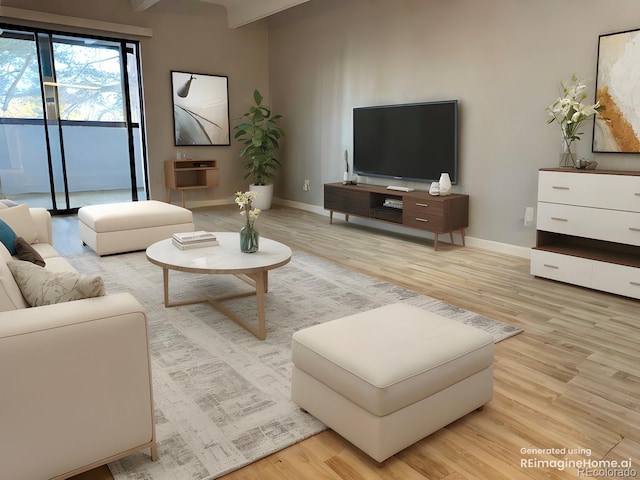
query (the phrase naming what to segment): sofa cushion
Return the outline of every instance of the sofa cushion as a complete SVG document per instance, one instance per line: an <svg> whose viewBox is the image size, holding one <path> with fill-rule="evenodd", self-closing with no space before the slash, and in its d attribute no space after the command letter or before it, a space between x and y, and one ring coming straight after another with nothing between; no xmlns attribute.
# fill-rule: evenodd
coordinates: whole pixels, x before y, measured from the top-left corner
<svg viewBox="0 0 640 480"><path fill-rule="evenodd" d="M63 257L59 256L51 257L47 257L43 256L46 262L46 269L51 272L60 273L78 273L76 269ZM43 244L37 244L32 246L36 247Z"/></svg>
<svg viewBox="0 0 640 480"><path fill-rule="evenodd" d="M52 245L45 243L38 243L30 245L46 262L48 267L48 260L51 258L55 258L57 257L62 258Z"/></svg>
<svg viewBox="0 0 640 480"><path fill-rule="evenodd" d="M106 294L102 278L97 275L83 275L67 272L52 272L31 263L19 260L13 260L6 263L28 304L32 306L40 306L71 301L93 297L102 296Z"/></svg>
<svg viewBox="0 0 640 480"><path fill-rule="evenodd" d="M16 250L15 243L17 236L13 229L5 222L2 220L0 220L0 241L7 249L11 255L16 255Z"/></svg>
<svg viewBox="0 0 640 480"><path fill-rule="evenodd" d="M0 209L0 219L10 226L17 235L22 237L30 244L36 243L39 241L36 227L27 204L21 204L14 207L4 209Z"/></svg>
<svg viewBox="0 0 640 480"><path fill-rule="evenodd" d="M45 266L45 262L42 256L29 244L21 237L16 237L14 244L16 252L15 255L19 260L27 261L33 263L38 266L43 267Z"/></svg>

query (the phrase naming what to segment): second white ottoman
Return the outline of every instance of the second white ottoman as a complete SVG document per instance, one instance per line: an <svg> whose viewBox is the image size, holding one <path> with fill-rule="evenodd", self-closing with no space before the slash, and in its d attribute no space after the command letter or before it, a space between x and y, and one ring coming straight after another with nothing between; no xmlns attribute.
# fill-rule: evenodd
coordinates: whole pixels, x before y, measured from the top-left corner
<svg viewBox="0 0 640 480"><path fill-rule="evenodd" d="M481 330L408 305L394 304L314 326L294 333L292 344L293 373L292 382L292 400L298 405L379 462L383 461L403 449L490 401L493 393L492 365L494 353L494 337Z"/></svg>
<svg viewBox="0 0 640 480"><path fill-rule="evenodd" d="M185 208L163 202L152 200L144 201L94 205L81 207L78 212L78 227L81 240L99 255L103 255L141 250L162 239L170 238L173 233L194 231L193 213Z"/></svg>

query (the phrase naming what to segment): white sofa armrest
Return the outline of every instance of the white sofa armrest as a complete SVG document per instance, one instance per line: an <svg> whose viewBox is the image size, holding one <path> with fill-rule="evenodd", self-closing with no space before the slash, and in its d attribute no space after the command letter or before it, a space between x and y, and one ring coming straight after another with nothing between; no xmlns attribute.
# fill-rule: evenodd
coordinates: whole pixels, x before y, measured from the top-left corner
<svg viewBox="0 0 640 480"><path fill-rule="evenodd" d="M39 243L45 243L52 244L52 227L51 214L44 208L34 207L29 209L33 221L37 231Z"/></svg>
<svg viewBox="0 0 640 480"><path fill-rule="evenodd" d="M0 313L0 477L15 479L51 478L85 470L87 466L96 466L145 447L155 448L152 389L146 316L140 303L128 293L123 293L59 304Z"/></svg>

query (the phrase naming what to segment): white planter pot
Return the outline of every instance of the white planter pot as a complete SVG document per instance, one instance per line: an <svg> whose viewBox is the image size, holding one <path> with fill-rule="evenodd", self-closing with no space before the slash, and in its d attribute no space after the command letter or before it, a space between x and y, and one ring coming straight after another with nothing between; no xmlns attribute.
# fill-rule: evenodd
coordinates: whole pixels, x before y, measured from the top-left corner
<svg viewBox="0 0 640 480"><path fill-rule="evenodd" d="M252 207L257 208L261 210L268 210L271 206L273 195L273 184L265 185L255 185L251 184L249 190L256 192L257 196L256 200L252 202Z"/></svg>

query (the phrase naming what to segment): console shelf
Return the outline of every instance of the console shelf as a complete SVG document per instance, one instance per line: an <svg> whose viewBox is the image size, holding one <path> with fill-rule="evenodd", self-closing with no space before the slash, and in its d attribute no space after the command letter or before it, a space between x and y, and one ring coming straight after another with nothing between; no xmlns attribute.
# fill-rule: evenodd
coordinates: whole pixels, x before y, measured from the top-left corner
<svg viewBox="0 0 640 480"><path fill-rule="evenodd" d="M345 221L349 222L349 215L426 231L434 233L434 249L438 250L438 234L449 233L453 244L453 232L460 232L463 246L465 245L465 230L468 226L468 211L469 199L468 195L456 194L441 197L429 195L427 191L414 191L408 192L389 190L384 187L363 184L353 185L338 183L324 184L324 208L330 212L330 223L333 223L333 212L342 213L345 217Z"/></svg>

